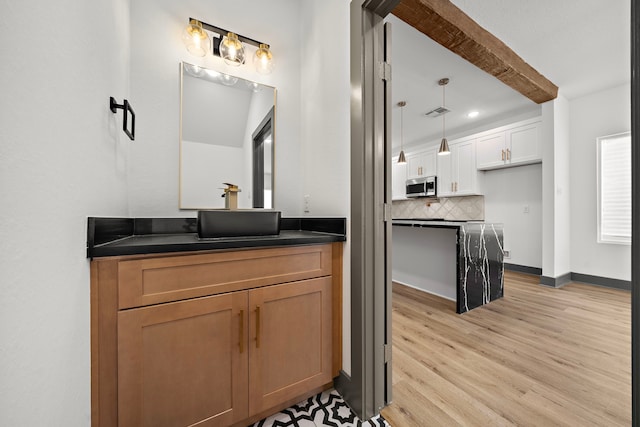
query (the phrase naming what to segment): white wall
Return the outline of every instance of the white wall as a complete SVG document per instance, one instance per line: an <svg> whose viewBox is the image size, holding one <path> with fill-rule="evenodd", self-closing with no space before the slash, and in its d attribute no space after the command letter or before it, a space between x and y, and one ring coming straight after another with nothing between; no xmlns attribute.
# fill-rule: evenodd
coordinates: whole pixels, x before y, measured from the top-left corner
<svg viewBox="0 0 640 427"><path fill-rule="evenodd" d="M574 99L570 102L571 164L571 271L578 273L624 280L631 280L631 250L629 245L621 245L597 243L597 196L596 137L603 136L630 130L630 85L628 84Z"/></svg>
<svg viewBox="0 0 640 427"><path fill-rule="evenodd" d="M572 271L570 263L571 255L570 251L571 233L571 214L570 195L571 191L570 178L570 121L568 100L560 93L554 101L554 147L555 151L554 168L555 201L554 224L554 254L555 258L554 265L554 277L558 277Z"/></svg>
<svg viewBox="0 0 640 427"><path fill-rule="evenodd" d="M300 2L302 15L300 20L302 45L301 60L301 77L302 165L301 172L304 195L309 195L309 214L313 216L350 216L350 116L349 25L349 2L345 0L327 0L323 1L305 0ZM350 283L350 239L348 236L343 259L343 368L349 375L351 366Z"/></svg>
<svg viewBox="0 0 640 427"><path fill-rule="evenodd" d="M504 249L510 251L511 258L504 261L508 263L538 268L542 268L542 164L529 165L483 172L485 194L484 198L485 208L485 220L489 222L504 223ZM524 211L528 207L528 214Z"/></svg>
<svg viewBox="0 0 640 427"><path fill-rule="evenodd" d="M182 206L193 208L210 209L225 207L225 200L222 196L225 182L236 184L243 190L249 188L245 179L247 165L243 148L216 145L187 141L182 141L182 157L183 169L181 179L181 200ZM239 197L238 208L248 208L247 204L242 190Z"/></svg>
<svg viewBox="0 0 640 427"><path fill-rule="evenodd" d="M128 154L131 143L121 130L122 112L115 116L109 109L109 97L128 98L129 42L129 1L115 0L39 2L10 0L1 5L0 48L2 63L0 70L0 205L3 211L0 226L0 279L2 294L0 302L0 426L86 426L90 424L90 347L89 262L86 258L86 216L128 216L126 191Z"/></svg>
<svg viewBox="0 0 640 427"><path fill-rule="evenodd" d="M301 193L302 183L300 117L300 30L300 2L295 0L240 0L224 2L153 0L136 0L131 2L131 85L133 104L138 114L136 143L132 146L130 176L130 204L133 216L191 216L194 212L178 210L179 142L179 63L183 61L213 69L277 88L275 162L277 170L275 180L275 208L282 211L285 216L300 215L302 210ZM239 67L228 66L219 58L209 55L204 58L194 57L185 50L181 36L189 16L271 44L276 63L273 73L266 76L258 74L250 64ZM252 48L247 48L247 53L253 54Z"/></svg>
<svg viewBox="0 0 640 427"><path fill-rule="evenodd" d="M570 157L569 103L560 93L555 100L547 102L542 105L542 153L543 157L542 174L542 275L551 278L556 278L570 273L570 241L571 237L570 222L570 183L569 179Z"/></svg>

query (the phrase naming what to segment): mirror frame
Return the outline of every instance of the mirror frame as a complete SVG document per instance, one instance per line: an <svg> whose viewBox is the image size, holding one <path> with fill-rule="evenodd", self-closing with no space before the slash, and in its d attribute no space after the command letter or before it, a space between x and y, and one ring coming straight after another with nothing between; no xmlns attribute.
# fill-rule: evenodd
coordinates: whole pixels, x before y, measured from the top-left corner
<svg viewBox="0 0 640 427"><path fill-rule="evenodd" d="M273 105L269 112L265 115L264 120L270 115L272 119L271 128L272 139L271 148L271 209L275 209L275 189L276 154L277 120L277 89L273 86L253 81L231 74L189 63L185 61L180 61L179 66L180 83L179 92L180 107L179 116L179 165L178 172L179 176L178 201L178 206L179 210L201 210L224 209L210 206L201 206L185 207L183 203L183 118L184 77L185 71L185 64L190 66L199 67L206 70L208 69L220 74L225 75L248 82L257 84L265 88L273 89ZM252 193L251 202L253 206L253 172L251 178L247 185L251 188ZM251 167L253 167L253 148L252 151L252 158ZM265 209L251 207L247 209Z"/></svg>

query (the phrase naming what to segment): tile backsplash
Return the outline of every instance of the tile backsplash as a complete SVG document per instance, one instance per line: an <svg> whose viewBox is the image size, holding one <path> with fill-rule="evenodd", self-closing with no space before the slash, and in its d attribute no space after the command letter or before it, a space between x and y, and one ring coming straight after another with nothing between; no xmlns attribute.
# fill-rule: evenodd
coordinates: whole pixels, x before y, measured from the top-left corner
<svg viewBox="0 0 640 427"><path fill-rule="evenodd" d="M447 220L484 220L484 196L466 196L464 197L442 198L435 200L423 198L418 198L407 200L393 201L392 206L392 216L394 219L405 218L443 218Z"/></svg>

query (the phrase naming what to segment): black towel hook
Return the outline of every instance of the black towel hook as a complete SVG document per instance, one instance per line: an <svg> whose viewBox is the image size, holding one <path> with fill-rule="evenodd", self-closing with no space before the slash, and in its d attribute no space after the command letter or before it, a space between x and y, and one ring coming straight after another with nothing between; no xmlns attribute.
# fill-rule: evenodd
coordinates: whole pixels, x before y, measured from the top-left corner
<svg viewBox="0 0 640 427"><path fill-rule="evenodd" d="M123 130L128 137L133 141L135 136L135 113L127 99L124 99L123 104L117 104L117 103L114 97L110 97L110 108L113 113L116 113L118 108L123 110ZM128 112L131 116L131 130L128 129Z"/></svg>

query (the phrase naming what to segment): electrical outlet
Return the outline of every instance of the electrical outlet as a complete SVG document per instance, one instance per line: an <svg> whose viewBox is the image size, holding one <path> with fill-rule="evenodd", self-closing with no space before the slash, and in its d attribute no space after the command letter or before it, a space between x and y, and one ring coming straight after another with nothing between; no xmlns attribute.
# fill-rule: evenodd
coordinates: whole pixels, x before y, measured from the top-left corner
<svg viewBox="0 0 640 427"><path fill-rule="evenodd" d="M504 258L508 258L506 259L510 258L510 251L508 250L504 250Z"/></svg>
<svg viewBox="0 0 640 427"><path fill-rule="evenodd" d="M523 212L526 214L528 214L530 210L529 205L525 205L523 209Z"/></svg>
<svg viewBox="0 0 640 427"><path fill-rule="evenodd" d="M306 214L310 213L310 195L304 195L304 205L303 210Z"/></svg>

